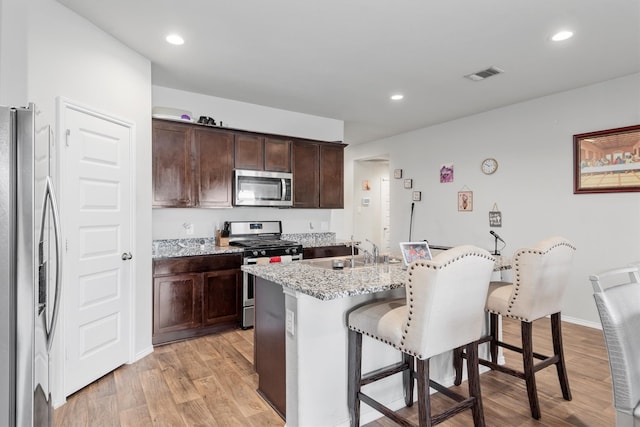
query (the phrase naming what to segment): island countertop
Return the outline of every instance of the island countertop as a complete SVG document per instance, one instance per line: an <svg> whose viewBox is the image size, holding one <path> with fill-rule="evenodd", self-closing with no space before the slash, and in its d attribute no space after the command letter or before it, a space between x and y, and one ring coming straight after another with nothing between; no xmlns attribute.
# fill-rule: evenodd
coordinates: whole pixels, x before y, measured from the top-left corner
<svg viewBox="0 0 640 427"><path fill-rule="evenodd" d="M321 300L329 300L384 291L404 287L408 280L408 272L402 268L402 263L381 264L364 268L335 270L308 265L301 261L282 264L250 265L243 265L241 270L248 273ZM510 269L510 258L497 256L494 271Z"/></svg>

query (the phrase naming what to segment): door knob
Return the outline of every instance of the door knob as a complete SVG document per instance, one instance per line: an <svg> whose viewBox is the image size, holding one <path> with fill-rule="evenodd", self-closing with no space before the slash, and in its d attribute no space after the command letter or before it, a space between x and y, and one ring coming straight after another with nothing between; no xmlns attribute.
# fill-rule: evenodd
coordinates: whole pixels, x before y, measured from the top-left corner
<svg viewBox="0 0 640 427"><path fill-rule="evenodd" d="M132 254L129 252L124 252L126 253L122 253L121 258L123 260L128 260L132 259Z"/></svg>

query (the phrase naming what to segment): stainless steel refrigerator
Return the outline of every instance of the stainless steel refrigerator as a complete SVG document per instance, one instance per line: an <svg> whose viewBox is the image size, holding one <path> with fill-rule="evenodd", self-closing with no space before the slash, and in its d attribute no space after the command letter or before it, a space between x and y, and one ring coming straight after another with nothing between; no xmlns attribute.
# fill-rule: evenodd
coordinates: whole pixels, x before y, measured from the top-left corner
<svg viewBox="0 0 640 427"><path fill-rule="evenodd" d="M0 370L0 376L9 375L0 381L0 426L46 426L54 424L50 390L49 358L59 307L61 289L60 244L60 230L58 212L51 175L50 130L48 125L37 129L35 107L32 103L28 108L0 107Z"/></svg>

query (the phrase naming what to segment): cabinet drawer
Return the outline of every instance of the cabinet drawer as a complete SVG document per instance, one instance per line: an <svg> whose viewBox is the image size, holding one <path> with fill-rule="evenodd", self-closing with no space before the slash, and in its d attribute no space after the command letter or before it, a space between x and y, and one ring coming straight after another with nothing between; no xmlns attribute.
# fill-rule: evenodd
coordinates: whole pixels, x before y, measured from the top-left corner
<svg viewBox="0 0 640 427"><path fill-rule="evenodd" d="M196 273L219 270L238 269L241 267L242 259L240 254L234 254L232 255L217 255L195 256L155 260L153 261L153 273L154 277L163 275L185 273Z"/></svg>

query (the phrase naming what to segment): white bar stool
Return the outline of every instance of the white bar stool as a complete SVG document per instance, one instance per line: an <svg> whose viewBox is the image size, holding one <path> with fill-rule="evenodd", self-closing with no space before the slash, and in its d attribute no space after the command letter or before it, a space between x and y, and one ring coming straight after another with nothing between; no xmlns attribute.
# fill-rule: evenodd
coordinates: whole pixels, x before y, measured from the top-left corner
<svg viewBox="0 0 640 427"><path fill-rule="evenodd" d="M481 339L479 343L490 342L490 360L479 359L480 364L521 379L525 380L532 418L539 419L541 415L534 373L544 368L555 364L564 400L572 400L565 364L561 328L561 311L563 296L568 283L572 258L576 248L563 237L553 237L541 241L531 248L519 249L514 256L512 264L514 271L514 282L491 282L485 308L490 314L490 333ZM550 315L554 355L549 357L533 351L533 321ZM521 347L500 341L498 315L521 321ZM497 364L498 347L502 347L523 354L523 372ZM466 357L461 349L456 349L454 359L456 374L454 384L460 385L462 376L462 358ZM534 359L540 359L539 363L534 363Z"/></svg>
<svg viewBox="0 0 640 427"><path fill-rule="evenodd" d="M365 403L401 425L411 425L409 421L363 392L364 386L397 373L402 373L405 392L405 404L412 407L414 380L417 378L419 426L430 426L471 408L475 426L484 426L477 359L477 340L481 337L484 320L484 306L495 259L484 249L467 245L453 248L438 255L431 261L416 261L410 265L408 272L409 278L406 290L406 299L384 300L364 305L351 312L348 317L349 337L348 376L348 403L351 419L351 426L360 426L360 402ZM468 356L469 396L464 397L431 380L429 376L429 361L431 357L461 346L466 346ZM402 354L402 362L383 368L365 376L361 374L362 335L366 335L398 349ZM430 387L459 402L441 414L432 416L429 389ZM417 360L417 373L414 369L414 356Z"/></svg>

